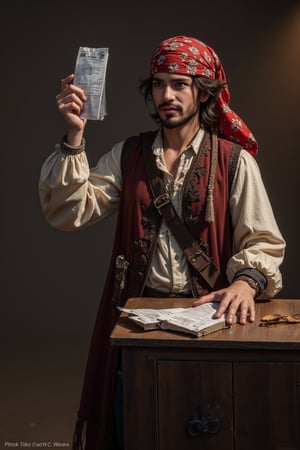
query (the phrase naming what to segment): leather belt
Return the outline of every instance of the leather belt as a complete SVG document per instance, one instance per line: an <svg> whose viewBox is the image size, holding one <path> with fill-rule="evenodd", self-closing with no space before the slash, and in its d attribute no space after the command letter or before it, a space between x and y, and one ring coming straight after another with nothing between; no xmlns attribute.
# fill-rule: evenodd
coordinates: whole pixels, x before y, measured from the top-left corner
<svg viewBox="0 0 300 450"><path fill-rule="evenodd" d="M151 288L146 286L144 289L142 296L145 297L164 298L174 298L178 297L183 298L188 298L192 297L192 294L190 293L179 293L181 292L174 293L168 292L170 293L160 291L156 289Z"/></svg>

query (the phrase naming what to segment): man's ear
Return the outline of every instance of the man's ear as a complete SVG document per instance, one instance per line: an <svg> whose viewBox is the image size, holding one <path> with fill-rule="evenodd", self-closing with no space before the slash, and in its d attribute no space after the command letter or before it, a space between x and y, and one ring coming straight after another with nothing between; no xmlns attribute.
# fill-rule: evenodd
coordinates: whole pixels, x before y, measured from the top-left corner
<svg viewBox="0 0 300 450"><path fill-rule="evenodd" d="M208 99L210 95L209 93L201 92L200 95L200 102L206 102Z"/></svg>

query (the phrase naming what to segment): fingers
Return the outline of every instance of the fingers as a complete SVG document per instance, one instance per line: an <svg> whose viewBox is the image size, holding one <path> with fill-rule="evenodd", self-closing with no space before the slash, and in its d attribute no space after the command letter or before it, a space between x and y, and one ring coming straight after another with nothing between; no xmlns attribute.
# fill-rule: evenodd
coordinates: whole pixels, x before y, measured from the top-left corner
<svg viewBox="0 0 300 450"><path fill-rule="evenodd" d="M245 325L247 321L254 322L255 318L255 305L253 299L243 298L242 300L238 295L231 299L229 296L225 296L223 300L221 301L218 309L215 315L216 318L220 318L226 312L226 321L229 325L233 324L236 320L237 315L239 323Z"/></svg>
<svg viewBox="0 0 300 450"><path fill-rule="evenodd" d="M60 87L61 92L65 90L71 83L72 85L72 83L74 79L74 74L71 74L61 80Z"/></svg>
<svg viewBox="0 0 300 450"><path fill-rule="evenodd" d="M256 303L252 302L248 305L241 305L240 308L240 317L239 321L241 324L245 324L247 321L248 320L250 322L254 322L255 320L255 304Z"/></svg>
<svg viewBox="0 0 300 450"><path fill-rule="evenodd" d="M77 115L80 115L81 111L82 111L84 102L81 99L78 95L74 93L71 93L62 97L60 93L56 98L57 108L61 114L73 113Z"/></svg>
<svg viewBox="0 0 300 450"><path fill-rule="evenodd" d="M62 91L68 87L73 81L75 76L74 74L71 74L69 75L63 79L61 81L61 91Z"/></svg>
<svg viewBox="0 0 300 450"><path fill-rule="evenodd" d="M193 304L195 306L201 305L208 302L219 302L218 308L215 314L215 318L221 318L226 312L226 324L232 325L236 321L236 317L238 314L238 320L240 324L246 324L248 320L250 322L255 322L255 303L252 296L244 293L239 292L231 287L219 291L215 291L196 300Z"/></svg>
<svg viewBox="0 0 300 450"><path fill-rule="evenodd" d="M193 302L193 306L197 306L201 305L205 303L216 301L220 301L221 299L216 300L217 294L217 292L212 292L206 295L205 295L198 299Z"/></svg>
<svg viewBox="0 0 300 450"><path fill-rule="evenodd" d="M79 116L83 109L84 103L87 98L83 90L79 87L73 84L74 74L71 74L61 80L61 91L56 97L56 101L57 107L60 113L64 116L69 116L73 114Z"/></svg>

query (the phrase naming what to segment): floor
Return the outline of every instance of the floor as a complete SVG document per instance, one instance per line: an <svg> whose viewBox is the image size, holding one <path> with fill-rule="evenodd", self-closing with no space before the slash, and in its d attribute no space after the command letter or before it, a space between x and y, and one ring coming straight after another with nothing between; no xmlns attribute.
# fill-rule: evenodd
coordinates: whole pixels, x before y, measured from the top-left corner
<svg viewBox="0 0 300 450"><path fill-rule="evenodd" d="M88 343L68 342L51 343L47 342L18 342L7 344L2 342L0 346L1 353L0 390L0 449L6 450L16 448L71 448L72 437L80 396L88 347Z"/></svg>

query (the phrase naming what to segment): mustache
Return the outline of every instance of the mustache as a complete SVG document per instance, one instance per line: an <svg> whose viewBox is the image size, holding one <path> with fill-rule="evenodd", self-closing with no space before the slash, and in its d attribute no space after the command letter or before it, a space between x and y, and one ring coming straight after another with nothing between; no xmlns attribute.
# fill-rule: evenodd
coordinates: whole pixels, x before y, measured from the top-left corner
<svg viewBox="0 0 300 450"><path fill-rule="evenodd" d="M179 106L175 106L170 102L164 102L160 104L159 104L157 108L159 110L166 107L171 107L176 110L180 111L183 109Z"/></svg>

